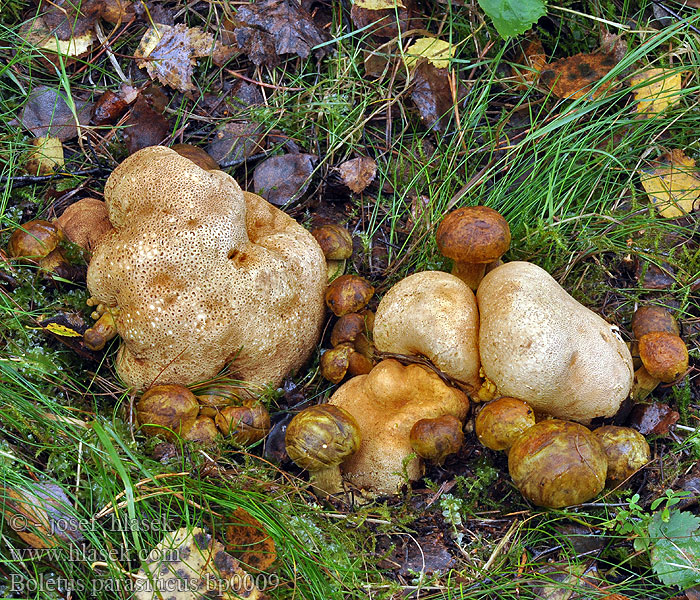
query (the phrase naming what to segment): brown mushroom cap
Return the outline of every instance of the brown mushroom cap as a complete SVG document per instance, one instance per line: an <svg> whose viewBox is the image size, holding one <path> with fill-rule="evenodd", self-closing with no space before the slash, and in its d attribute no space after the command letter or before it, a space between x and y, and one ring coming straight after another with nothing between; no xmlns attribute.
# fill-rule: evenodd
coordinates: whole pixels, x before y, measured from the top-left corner
<svg viewBox="0 0 700 600"><path fill-rule="evenodd" d="M12 257L19 258L30 257L28 258L40 259L47 256L56 249L62 238L61 233L53 223L43 220L33 220L22 224L20 228L16 229L11 236L7 248L8 254Z"/></svg>
<svg viewBox="0 0 700 600"><path fill-rule="evenodd" d="M417 480L422 474L422 461L418 458L405 462L413 453L410 441L410 432L416 422L422 419L431 419L450 414L463 422L469 407L469 400L464 393L445 384L436 373L416 364L403 366L397 360L382 360L369 374L354 377L340 387L328 402L345 409L354 417L359 426L362 440L359 450L343 462L341 469L346 479L352 484L360 488L369 488L381 493L394 494L404 481L404 468L409 480Z"/></svg>
<svg viewBox="0 0 700 600"><path fill-rule="evenodd" d="M199 413L199 405L195 396L188 388L180 385L160 385L151 387L142 395L137 404L136 411L138 420L144 432L149 436L162 435L167 439L171 441L175 440L177 435L184 435L192 428Z"/></svg>
<svg viewBox="0 0 700 600"><path fill-rule="evenodd" d="M634 371L629 349L612 326L571 297L546 271L531 263L515 261L497 267L483 279L477 293L480 316L479 345L482 367L486 376L497 388L500 394L521 399L537 411L557 417L587 423L593 418L614 415L630 392Z"/></svg>
<svg viewBox="0 0 700 600"><path fill-rule="evenodd" d="M80 246L89 252L93 251L102 236L113 229L105 203L95 198L84 198L67 207L60 217L56 220L56 224L70 241Z"/></svg>
<svg viewBox="0 0 700 600"><path fill-rule="evenodd" d="M643 335L639 341L639 350L641 359L648 373L654 378L666 383L673 382L687 370L689 358L686 345L679 336L663 331L658 331Z"/></svg>
<svg viewBox="0 0 700 600"><path fill-rule="evenodd" d="M392 287L380 302L376 312L373 332L376 348L381 351L409 355L422 355L429 359L446 374L465 385L479 388L479 361L478 340L479 318L474 292L462 281L453 275L438 271L424 271L409 276Z"/></svg>
<svg viewBox="0 0 700 600"><path fill-rule="evenodd" d="M323 297L326 281L326 261L315 239L290 217L254 194L244 193L230 176L221 171L206 171L170 149L158 146L145 148L126 159L111 175L105 187L105 199L114 230L103 237L90 262L86 281L93 297L107 306L121 308L116 324L123 341L117 360L117 370L127 385L140 389L155 382L188 383L210 379L232 360L231 375L243 381L277 385L287 373L300 367L312 351L318 339L324 315Z"/></svg>
<svg viewBox="0 0 700 600"><path fill-rule="evenodd" d="M449 213L443 219L438 228L436 236L438 247L443 256L459 262L479 264L485 264L497 260L509 249L511 241L510 229L506 219L497 211L486 206L462 207Z"/></svg>
<svg viewBox="0 0 700 600"><path fill-rule="evenodd" d="M170 148L180 155L187 158L203 169L206 170L219 170L219 165L203 148L189 144L183 143L174 145Z"/></svg>
<svg viewBox="0 0 700 600"><path fill-rule="evenodd" d="M608 425L597 428L592 433L598 440L606 456L608 464L607 481L615 485L625 480L650 461L651 453L649 445L642 434L632 428Z"/></svg>
<svg viewBox="0 0 700 600"><path fill-rule="evenodd" d="M475 432L480 442L485 446L493 450L508 450L521 434L535 424L535 413L527 403L515 398L507 397L502 397L487 404L481 409L475 420Z"/></svg>
<svg viewBox="0 0 700 600"><path fill-rule="evenodd" d="M659 306L652 305L648 305L637 308L632 318L631 325L635 339L640 340L645 334L653 332L663 331L679 336L680 332L676 319L665 309Z"/></svg>
<svg viewBox="0 0 700 600"><path fill-rule="evenodd" d="M464 441L463 424L461 420L450 414L432 419L422 419L416 422L410 432L409 437L412 449L421 457L434 462L439 465L443 464L446 457L459 451Z"/></svg>
<svg viewBox="0 0 700 600"><path fill-rule="evenodd" d="M344 227L334 224L326 224L311 231L311 233L319 244L325 255L327 260L344 260L350 258L353 252L353 243L351 235Z"/></svg>
<svg viewBox="0 0 700 600"><path fill-rule="evenodd" d="M364 278L356 275L342 275L334 280L328 287L325 293L325 301L327 306L336 316L340 317L350 313L354 313L363 309L371 299L375 291L373 286Z"/></svg>

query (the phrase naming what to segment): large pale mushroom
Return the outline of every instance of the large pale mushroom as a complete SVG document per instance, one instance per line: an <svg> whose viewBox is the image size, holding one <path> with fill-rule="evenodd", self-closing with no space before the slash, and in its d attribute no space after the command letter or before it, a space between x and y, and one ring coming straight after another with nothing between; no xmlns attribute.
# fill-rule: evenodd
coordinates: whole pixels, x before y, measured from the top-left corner
<svg viewBox="0 0 700 600"><path fill-rule="evenodd" d="M114 229L101 238L90 263L86 282L95 301L114 314L116 328L122 340L116 364L119 375L129 387L144 388L157 382L186 384L211 378L228 364L234 377L258 384L279 384L284 376L303 365L317 342L324 315L323 296L326 280L326 264L322 251L312 236L290 217L254 194L244 193L230 176L221 171L207 171L166 147L148 147L130 156L110 175L105 188L105 201Z"/></svg>
<svg viewBox="0 0 700 600"><path fill-rule="evenodd" d="M343 409L353 416L359 426L361 439L359 450L344 461L341 466L342 475L354 486L386 494L395 494L402 483L419 479L423 473L423 463L420 457L415 457L410 438L411 430L417 422L423 419L434 419L450 414L463 423L469 407L468 397L462 392L449 386L434 372L416 364L405 366L393 359L387 359L375 366L369 374L354 377L340 387L328 402Z"/></svg>
<svg viewBox="0 0 700 600"><path fill-rule="evenodd" d="M614 327L575 300L543 269L528 262L511 262L496 268L483 279L477 293L480 316L479 348L482 366L486 376L496 387L500 395L511 396L525 401L537 411L559 418L588 423L592 418L613 416L630 392L633 378L633 365L629 350Z"/></svg>

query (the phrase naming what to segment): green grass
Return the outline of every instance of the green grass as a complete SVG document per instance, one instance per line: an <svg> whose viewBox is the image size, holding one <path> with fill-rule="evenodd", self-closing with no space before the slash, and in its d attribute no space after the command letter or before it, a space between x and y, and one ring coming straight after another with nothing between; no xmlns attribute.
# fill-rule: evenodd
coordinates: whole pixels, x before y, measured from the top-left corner
<svg viewBox="0 0 700 600"><path fill-rule="evenodd" d="M459 69L466 93L443 134L428 131L412 108L406 74L400 66L372 79L364 76L364 51L371 42L366 31L354 32L348 14L334 5L334 52L320 62L291 59L274 69L252 69L240 58L225 67L266 83L264 104L247 111L232 105L226 117L208 118L200 101L172 96L166 114L172 125L172 138L204 145L215 125L242 118L259 123L267 134L276 130L319 158L308 196L321 198L334 176L334 166L357 155L373 155L379 171L371 192L336 208L363 245L355 263L365 275L374 250L387 253L388 268L374 281L380 294L410 272L451 267L435 248L434 232L445 211L459 205L486 204L502 211L512 225L513 243L508 259L530 260L546 268L579 300L625 328L637 302L656 302L673 307L680 321L697 321L697 293L690 290L700 271L698 246L677 241L697 236L697 222L660 219L639 185L639 170L665 150L677 148L698 159L700 39L681 22L656 32L649 24L650 4L626 1L561 5L594 18L553 10L549 28L538 30L548 52L557 58L596 50L601 18L632 27L624 36L630 51L605 81L620 81L613 90L597 100L560 101L539 87L517 90L508 70L518 53L517 42L501 42L475 10L443 4L426 21L426 28L459 45L453 67ZM439 502L416 511L413 497L363 508L325 505L312 499L300 478L284 473L257 455L224 443L211 450L188 446L166 464L152 459L153 444L128 425L133 399L113 378L110 352L100 364L89 364L41 331L36 321L63 309L88 314L85 288L56 283L29 266L16 265L11 273L19 286L11 293L0 287L0 486L27 489L53 482L63 488L74 506L64 509L86 524L85 536L94 561L29 556L22 541L1 522L0 578L86 581L87 589L73 594L78 598L117 598L109 582L128 582L140 567L139 554L159 542L164 528L203 526L220 533L222 515L240 506L259 519L275 542L279 556L273 571L280 583L268 593L275 598L393 598L406 591L427 599L538 598L548 582L596 599L614 591L634 599L667 598L674 594L651 575L647 556L635 555L625 537L606 529L603 549L584 556L562 541L560 525L571 522L598 528L610 521L625 495L611 494L593 504L568 511L531 511L504 479L502 458L494 460L502 475L497 480L476 474L479 490L463 483L480 467L465 464L455 495L463 496L460 548L451 536L456 531L443 517ZM43 84L93 98L121 83L108 58L68 65L43 62L44 52L23 42L18 34L20 4L14 4L0 16L0 178L21 176L31 137L10 124L30 91ZM421 515L442 532L458 564L447 575L399 580L380 568L413 537L421 539ZM664 66L685 72L678 104L656 118L638 118L630 102L629 76L648 66ZM47 184L13 188L6 184L0 197L0 245L3 249L13 229L30 218L51 218L55 196ZM80 145L75 139L66 144L69 172L94 166L93 152L111 167L127 155L119 138L105 139L108 129L95 129ZM700 451L697 432L677 441L659 440L662 460L650 469L657 494L676 483L674 478ZM629 254L673 266L678 283L665 293L643 290L624 268ZM557 575L595 561L613 585L604 592L580 580L564 581ZM196 71L197 93L214 93L227 72L202 59ZM111 46L125 72L144 28L135 24ZM685 425L697 426L697 403L688 386L673 392ZM182 13L190 26L217 23L223 14L214 2ZM308 398L322 398L330 389L315 371L301 375ZM159 526L120 532L111 518L116 515ZM308 224L317 207L303 199L289 208L294 216ZM79 178L85 194L100 193L104 180ZM245 186L252 185L252 169L245 165L231 172ZM698 334L687 342L697 360ZM499 547L514 519L517 523L503 547ZM0 595L18 597L6 585ZM684 11L698 28L700 19Z"/></svg>

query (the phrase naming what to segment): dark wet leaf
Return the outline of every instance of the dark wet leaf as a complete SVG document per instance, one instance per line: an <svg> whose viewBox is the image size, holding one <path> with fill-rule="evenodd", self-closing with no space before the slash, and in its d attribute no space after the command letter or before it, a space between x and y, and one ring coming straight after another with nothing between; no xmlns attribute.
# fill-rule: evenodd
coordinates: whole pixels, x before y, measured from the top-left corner
<svg viewBox="0 0 700 600"><path fill-rule="evenodd" d="M559 525L556 529L560 535L560 539L564 540L566 544L570 544L576 554L580 555L594 552L603 548L607 542L605 537L597 534L590 528L574 523Z"/></svg>
<svg viewBox="0 0 700 600"><path fill-rule="evenodd" d="M208 146L207 151L217 162L221 164L242 159L261 151L262 145L264 128L257 124L249 122L229 122L216 129Z"/></svg>
<svg viewBox="0 0 700 600"><path fill-rule="evenodd" d="M293 414L288 414L278 421L274 423L265 441L264 455L266 459L279 463L284 463L290 460L287 454L286 449L285 438L287 426L293 417Z"/></svg>
<svg viewBox="0 0 700 600"><path fill-rule="evenodd" d="M340 175L347 187L355 193L360 193L375 179L377 170L377 165L373 158L365 157L361 157L346 161L339 166Z"/></svg>
<svg viewBox="0 0 700 600"><path fill-rule="evenodd" d="M629 426L637 430L644 435L654 434L655 435L664 435L668 433L670 427L676 423L679 418L679 414L668 406L661 403L654 403L652 404L640 404L635 407L630 415Z"/></svg>
<svg viewBox="0 0 700 600"><path fill-rule="evenodd" d="M296 54L302 58L309 58L313 47L321 44L329 39L328 35L318 27L309 13L295 0L263 0L252 4L246 4L240 7L235 17L237 25L233 32L238 48L249 56L250 60L257 66L272 66L279 63L279 55ZM313 51L316 58L321 58L329 51L327 47Z"/></svg>
<svg viewBox="0 0 700 600"><path fill-rule="evenodd" d="M214 49L215 44L213 35L196 27L190 28L183 24L172 26L160 24L155 24L145 33L134 56L141 58L136 61L138 68L145 68L151 78L182 92L193 91L195 87L192 81L193 72L197 57L209 56Z"/></svg>
<svg viewBox="0 0 700 600"><path fill-rule="evenodd" d="M226 550L239 561L244 568L253 572L259 572L267 570L276 560L277 554L274 541L261 522L242 508L237 508L228 518L225 524L226 528L224 539L226 543Z"/></svg>
<svg viewBox="0 0 700 600"><path fill-rule="evenodd" d="M114 124L127 108L127 102L121 95L110 90L107 90L99 97L92 110L92 122L96 125Z"/></svg>
<svg viewBox="0 0 700 600"><path fill-rule="evenodd" d="M379 38L395 38L400 32L404 33L409 30L423 28L420 20L415 14L414 3L410 0L401 1L387 0L357 0L352 4L351 13L351 18L356 29L364 29L363 35L370 34Z"/></svg>
<svg viewBox="0 0 700 600"><path fill-rule="evenodd" d="M129 153L132 154L141 149L150 146L157 145L163 142L171 129L166 119L160 114L152 109L144 98L140 96L135 103L130 115L125 125L124 136Z"/></svg>
<svg viewBox="0 0 700 600"><path fill-rule="evenodd" d="M445 573L457 563L448 549L442 533L431 533L407 542L407 546L403 550L403 558L400 562L399 576L408 577L418 572L428 575L439 573ZM395 559L400 558L396 555Z"/></svg>
<svg viewBox="0 0 700 600"><path fill-rule="evenodd" d="M53 0L49 2L43 2L41 7L47 10L40 15L44 22L60 40L66 40L84 35L92 30L97 20L103 18L113 24L123 20L131 9L131 2L124 0L85 0L78 2L71 0Z"/></svg>
<svg viewBox="0 0 700 600"><path fill-rule="evenodd" d="M673 268L664 262L662 268L652 263L637 258L635 261L635 276L640 286L646 289L654 289L661 290L670 288L676 282Z"/></svg>
<svg viewBox="0 0 700 600"><path fill-rule="evenodd" d="M444 130L446 121L453 106L453 98L449 80L449 73L447 69L439 69L427 61L416 67L413 78L414 85L411 97L418 109L422 120L429 128L433 128L438 131Z"/></svg>
<svg viewBox="0 0 700 600"><path fill-rule="evenodd" d="M44 86L39 86L30 93L27 101L23 108L18 120L23 125L37 137L55 137L64 142L76 136L78 131L75 116L62 94L55 89ZM77 99L73 99L79 126L85 126L89 123L92 103Z"/></svg>
<svg viewBox="0 0 700 600"><path fill-rule="evenodd" d="M585 97L594 99L603 94L612 84L612 81L599 87L593 92L593 88L618 62L614 53L605 54L601 53L594 54L579 54L553 62L546 66L541 73L540 81L551 90L554 95L561 98L574 99Z"/></svg>
<svg viewBox="0 0 700 600"><path fill-rule="evenodd" d="M273 204L280 206L286 204L293 198L297 197L305 192L309 184L308 179L312 174L316 157L308 154L287 154L280 156L274 156L259 164L254 171L254 186L255 192Z"/></svg>

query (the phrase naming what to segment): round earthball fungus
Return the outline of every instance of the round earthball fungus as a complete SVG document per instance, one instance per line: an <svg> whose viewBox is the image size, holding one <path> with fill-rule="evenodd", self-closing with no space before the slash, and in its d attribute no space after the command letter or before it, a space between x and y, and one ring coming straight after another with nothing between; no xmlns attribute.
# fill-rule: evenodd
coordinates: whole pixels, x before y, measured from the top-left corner
<svg viewBox="0 0 700 600"><path fill-rule="evenodd" d="M243 445L249 445L262 439L269 433L271 422L268 410L260 401L247 400L240 406L228 406L223 408L216 414L215 422L222 434Z"/></svg>
<svg viewBox="0 0 700 600"><path fill-rule="evenodd" d="M512 397L503 397L485 404L475 419L475 432L480 442L485 446L493 450L508 450L520 435L535 424L535 415L533 410L526 402Z"/></svg>
<svg viewBox="0 0 700 600"><path fill-rule="evenodd" d="M230 376L253 383L278 385L287 374L303 365L317 342L324 317L323 297L326 281L326 262L315 239L290 217L254 194L244 193L230 176L221 171L207 171L170 149L158 146L142 149L123 161L106 181L105 200L114 230L104 235L94 252L87 273L88 288L96 301L111 309L120 308L114 322L123 341L117 357L116 370L127 385L141 390L154 382L186 384L210 379L228 365Z"/></svg>
<svg viewBox="0 0 700 600"><path fill-rule="evenodd" d="M450 414L431 419L419 419L410 430L409 438L412 449L422 458L429 460L438 465L442 465L446 457L459 451L464 441L463 425L461 420Z"/></svg>
<svg viewBox="0 0 700 600"><path fill-rule="evenodd" d="M436 235L438 248L442 255L455 261L452 273L461 279L473 290L477 289L488 264L497 261L510 247L511 237L509 225L503 216L494 209L484 206L462 207L449 213L440 222Z"/></svg>
<svg viewBox="0 0 700 600"><path fill-rule="evenodd" d="M285 436L285 443L288 456L300 467L308 470L311 475L311 482L315 487L328 494L333 494L343 491L339 465L345 458L356 452L360 445L361 436L359 427L353 416L344 409L331 405L317 405L303 410L290 421Z"/></svg>
<svg viewBox="0 0 700 600"><path fill-rule="evenodd" d="M409 276L399 282L388 291L378 306L374 322L374 341L378 350L397 354L425 356L444 373L469 388L478 388L480 383L478 342L479 316L474 293L463 281L453 275L437 271L424 271Z"/></svg>
<svg viewBox="0 0 700 600"><path fill-rule="evenodd" d="M113 229L110 221L105 203L95 198L84 198L67 207L55 223L71 242L81 247L89 253L93 251L102 237Z"/></svg>
<svg viewBox="0 0 700 600"><path fill-rule="evenodd" d="M483 371L501 395L518 398L526 402L536 411L559 418L587 423L593 418L613 416L629 393L633 378L633 366L630 352L615 328L571 297L547 272L532 263L515 261L497 267L484 278L477 293L480 317L479 350Z"/></svg>
<svg viewBox="0 0 700 600"><path fill-rule="evenodd" d="M138 421L146 435L150 436L161 435L170 441L174 441L179 435L185 436L195 423L199 412L199 405L195 396L188 388L178 385L160 385L149 388L141 397L136 406L136 413Z"/></svg>
<svg viewBox="0 0 700 600"><path fill-rule="evenodd" d="M344 461L341 467L344 477L357 488L363 488L386 494L395 494L405 481L404 472L410 481L418 480L423 474L423 464L420 457L409 459L414 453L409 435L417 421L451 415L461 422L465 419L469 406L468 397L463 392L449 386L434 372L416 364L405 366L393 359L381 361L369 374L355 377L343 384L332 396L328 403L344 409L354 417L359 426L362 439L359 450Z"/></svg>
<svg viewBox="0 0 700 600"><path fill-rule="evenodd" d="M325 293L325 301L327 306L336 316L340 317L347 314L357 312L363 309L371 299L374 293L374 287L365 279L359 276L353 275L342 275L334 280L328 287Z"/></svg>
<svg viewBox="0 0 700 600"><path fill-rule="evenodd" d="M512 445L508 457L509 472L516 486L526 499L538 506L560 508L588 501L602 491L605 485L607 469L606 456L597 439L586 427L577 423L552 419L540 422L525 431Z"/></svg>
<svg viewBox="0 0 700 600"><path fill-rule="evenodd" d="M613 485L618 485L631 476L650 461L651 455L650 447L643 435L634 429L609 425L597 428L592 433L598 440L606 456L608 465L607 482Z"/></svg>

